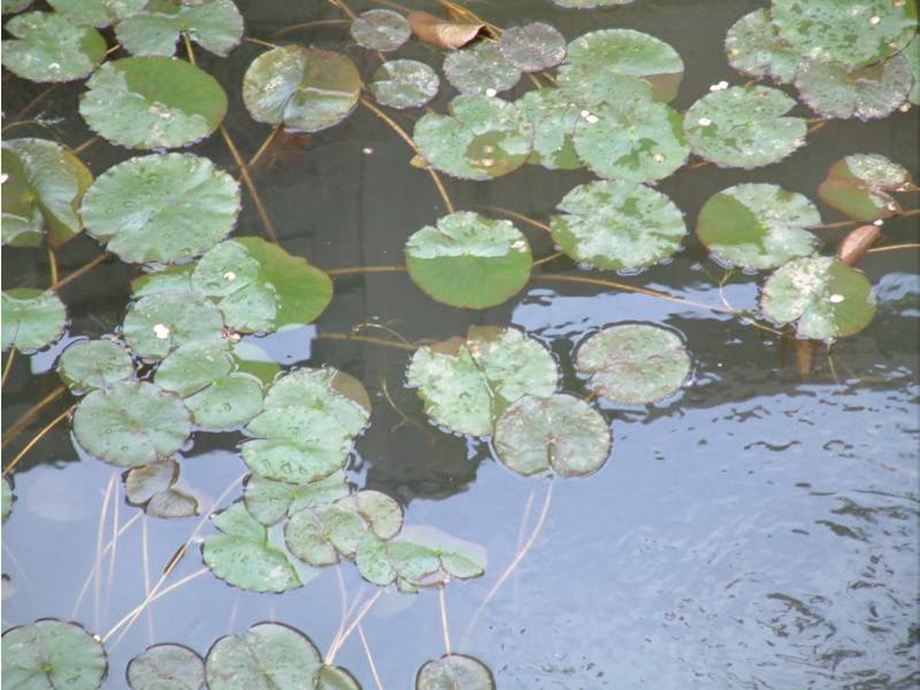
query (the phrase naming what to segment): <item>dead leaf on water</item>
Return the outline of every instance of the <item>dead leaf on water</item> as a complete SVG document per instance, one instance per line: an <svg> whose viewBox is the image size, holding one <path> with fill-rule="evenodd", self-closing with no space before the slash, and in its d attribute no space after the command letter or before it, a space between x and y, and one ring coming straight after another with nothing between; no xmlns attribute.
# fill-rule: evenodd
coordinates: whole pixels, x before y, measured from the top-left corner
<svg viewBox="0 0 920 690"><path fill-rule="evenodd" d="M443 49L458 49L473 40L485 25L481 23L470 23L453 21L421 11L411 11L407 17L413 34L422 41Z"/></svg>

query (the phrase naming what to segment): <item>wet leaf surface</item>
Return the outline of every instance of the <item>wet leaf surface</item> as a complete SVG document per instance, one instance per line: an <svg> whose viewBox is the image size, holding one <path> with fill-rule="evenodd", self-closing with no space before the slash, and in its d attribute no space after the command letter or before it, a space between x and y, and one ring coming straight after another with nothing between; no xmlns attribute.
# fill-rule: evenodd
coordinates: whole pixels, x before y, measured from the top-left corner
<svg viewBox="0 0 920 690"><path fill-rule="evenodd" d="M165 359L170 353L186 344L196 343L218 347L228 345L223 337L223 319L218 309L205 298L197 294L167 293L152 294L142 297L130 306L123 322L122 331L127 344L138 357L155 360Z"/></svg>
<svg viewBox="0 0 920 690"><path fill-rule="evenodd" d="M12 628L2 634L2 674L4 687L29 689L48 688L65 688L69 690L95 690L100 687L108 668L106 654L101 643L79 625L52 619L42 619L30 624Z"/></svg>
<svg viewBox="0 0 920 690"><path fill-rule="evenodd" d="M541 165L548 169L577 169L584 165L576 152L573 140L576 125L581 121L581 108L559 88L543 88L528 92L516 102L518 108L532 124L534 130L533 151L528 163Z"/></svg>
<svg viewBox="0 0 920 690"><path fill-rule="evenodd" d="M370 49L386 52L395 50L402 46L411 36L411 29L407 20L400 14L390 10L377 9L364 12L351 22L350 31L352 38L361 46Z"/></svg>
<svg viewBox="0 0 920 690"><path fill-rule="evenodd" d="M564 36L552 25L540 21L529 24L511 27L503 31L498 43L499 49L507 61L523 72L539 72L556 66L565 59L567 46Z"/></svg>
<svg viewBox="0 0 920 690"><path fill-rule="evenodd" d="M460 654L447 654L437 660L427 661L419 670L416 677L415 690L495 690L496 686L491 670L476 658ZM598 0L554 0L559 4L568 3L563 6L593 6L590 2L597 4ZM582 5L574 4L579 2L586 3Z"/></svg>
<svg viewBox="0 0 920 690"><path fill-rule="evenodd" d="M127 680L132 690L200 690L205 680L204 662L196 652L184 646L173 644L158 644L147 648L145 652L133 658L129 663L127 669Z"/></svg>
<svg viewBox="0 0 920 690"><path fill-rule="evenodd" d="M296 629L275 623L261 623L251 627L244 635L228 635L219 639L211 648L206 658L206 676L209 690L298 690L302 688L315 688L322 664L321 657L311 640Z"/></svg>
<svg viewBox="0 0 920 690"><path fill-rule="evenodd" d="M398 536L387 542L387 557L396 573L407 582L418 587L428 587L446 583L450 578L467 579L481 576L485 571L487 558L485 548L480 545L457 538L433 527L414 525L405 527Z"/></svg>
<svg viewBox="0 0 920 690"><path fill-rule="evenodd" d="M88 76L105 58L107 47L104 39L94 28L77 24L55 13L32 12L14 17L4 24L4 30L16 38L2 41L2 65L21 77L38 82L67 82Z"/></svg>
<svg viewBox="0 0 920 690"><path fill-rule="evenodd" d="M308 508L323 507L349 495L349 485L344 473L340 470L322 479L300 484L294 484L265 478L258 474L252 474L245 485L244 497L247 509L254 518L266 526L271 526L282 520L284 516Z"/></svg>
<svg viewBox="0 0 920 690"><path fill-rule="evenodd" d="M440 86L440 80L436 72L426 64L412 60L391 60L384 63L374 74L368 86L371 93L379 103L386 106L400 109L421 107L433 99L438 93Z"/></svg>
<svg viewBox="0 0 920 690"><path fill-rule="evenodd" d="M456 22L421 11L413 11L406 15L413 34L421 41L442 49L457 49L467 44L475 38L483 27L481 23Z"/></svg>
<svg viewBox="0 0 920 690"><path fill-rule="evenodd" d="M505 59L497 44L489 42L483 42L468 48L450 53L444 59L443 70L448 81L461 93L466 94L493 96L497 93L511 89L517 84L521 76L521 71Z"/></svg>
<svg viewBox="0 0 920 690"><path fill-rule="evenodd" d="M175 4L166 0L160 0L148 4L145 10L132 15L118 23L115 28L116 38L126 50L134 55L154 55L169 56L173 55L181 35L186 35L204 49L221 56L226 56L241 42L244 28L242 18L233 0L207 0L194 4Z"/></svg>
<svg viewBox="0 0 920 690"><path fill-rule="evenodd" d="M727 32L725 42L725 52L732 67L741 73L754 77L769 77L779 84L792 83L802 57L779 37L768 9L759 9L741 17Z"/></svg>
<svg viewBox="0 0 920 690"><path fill-rule="evenodd" d="M141 467L133 467L125 476L125 492L129 503L144 508L145 513L153 517L166 518L183 518L198 514L198 500L175 486L179 478L180 467L174 458L165 458Z"/></svg>
<svg viewBox="0 0 920 690"><path fill-rule="evenodd" d="M58 374L74 394L81 394L96 389L105 389L120 381L131 379L134 375L134 364L130 354L126 349L115 342L104 340L82 340L74 342L66 348L59 358L56 366Z"/></svg>
<svg viewBox="0 0 920 690"><path fill-rule="evenodd" d="M823 117L844 119L853 117L863 120L882 118L888 116L907 100L914 81L906 59L899 54L880 64L849 71L837 64L806 61L799 69L795 82L801 98L814 112Z"/></svg>
<svg viewBox="0 0 920 690"><path fill-rule="evenodd" d="M67 314L65 306L54 292L27 288L15 288L2 292L2 327L2 347L4 351L13 346L24 353L41 349L55 341L62 335L67 323Z"/></svg>
<svg viewBox="0 0 920 690"><path fill-rule="evenodd" d="M50 5L58 12L82 24L87 24L100 28L106 27L143 10L149 0L48 0Z"/></svg>
<svg viewBox="0 0 920 690"><path fill-rule="evenodd" d="M835 162L830 169L826 178L818 188L818 195L821 200L853 219L859 221L870 221L891 217L901 211L901 206L890 192L911 189L915 182L907 169L879 154L854 154Z"/></svg>

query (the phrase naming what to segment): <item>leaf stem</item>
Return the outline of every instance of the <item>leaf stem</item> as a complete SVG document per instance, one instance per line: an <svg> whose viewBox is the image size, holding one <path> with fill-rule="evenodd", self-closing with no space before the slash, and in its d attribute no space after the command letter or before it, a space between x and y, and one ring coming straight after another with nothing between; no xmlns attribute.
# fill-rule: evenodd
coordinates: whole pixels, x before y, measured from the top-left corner
<svg viewBox="0 0 920 690"><path fill-rule="evenodd" d="M334 640L326 654L324 662L328 665L332 665L339 650L347 639L378 599L384 592L385 588L379 588L369 600L364 605L358 613L354 621L348 627L340 637Z"/></svg>
<svg viewBox="0 0 920 690"><path fill-rule="evenodd" d="M191 64L197 66L197 63L194 52L191 42L187 33L183 32L182 35L183 41L188 59Z"/></svg>
<svg viewBox="0 0 920 690"><path fill-rule="evenodd" d="M440 608L441 618L441 624L445 647L446 654L449 655L452 653L452 648L449 630L446 607L446 588L445 583L442 582L438 588Z"/></svg>
<svg viewBox="0 0 920 690"><path fill-rule="evenodd" d="M58 291L66 285L82 276L112 257L112 254L106 252L96 257L86 264L51 285L50 289L54 291Z"/></svg>
<svg viewBox="0 0 920 690"><path fill-rule="evenodd" d="M21 117L27 114L33 109L61 84L55 83L47 87L36 96L17 113L16 118Z"/></svg>
<svg viewBox="0 0 920 690"><path fill-rule="evenodd" d="M100 137L97 135L92 137L76 147L71 150L73 154L78 155L80 154L92 146L100 140Z"/></svg>
<svg viewBox="0 0 920 690"><path fill-rule="evenodd" d="M905 244L888 245L874 248L867 250L867 254L906 249L916 249L920 248L920 243L903 243Z"/></svg>
<svg viewBox="0 0 920 690"><path fill-rule="evenodd" d="M539 260L533 261L532 266L539 266L553 261L564 256L565 256L564 252L556 252L552 254Z"/></svg>
<svg viewBox="0 0 920 690"><path fill-rule="evenodd" d="M259 39L247 36L242 39L246 42L255 44L272 49L278 48L278 45L272 42L266 41Z"/></svg>
<svg viewBox="0 0 920 690"><path fill-rule="evenodd" d="M359 274L386 273L405 273L407 269L401 265L385 265L383 266L366 266L350 267L338 269L333 269L325 271L327 275L335 277Z"/></svg>
<svg viewBox="0 0 920 690"><path fill-rule="evenodd" d="M46 407L53 402L68 390L66 385L61 384L26 412L8 429L3 434L2 440L0 440L0 447L5 447L11 442L16 439L35 417ZM12 349L6 367L4 370L3 381L5 382L8 369L12 362L12 356L16 349Z"/></svg>
<svg viewBox="0 0 920 690"><path fill-rule="evenodd" d="M52 247L48 245L47 252L49 261L50 281L52 285L58 283L58 262L54 251Z"/></svg>
<svg viewBox="0 0 920 690"><path fill-rule="evenodd" d="M363 625L359 624L357 627L357 631L362 644L371 673L378 690L383 690L383 686L372 654L364 632Z"/></svg>
<svg viewBox="0 0 920 690"><path fill-rule="evenodd" d="M282 29L275 33L276 38L295 31L324 25L350 25L352 20L344 19L327 19L325 20L317 20L290 25Z"/></svg>
<svg viewBox="0 0 920 690"><path fill-rule="evenodd" d="M232 156L240 171L240 175L253 200L267 236L272 243L278 244L278 238L271 220L262 202L259 192L250 175L246 164L240 155L238 150L229 133L224 125L220 125L220 132Z"/></svg>
<svg viewBox="0 0 920 690"><path fill-rule="evenodd" d="M7 379L12 367L15 357L16 349L15 347L11 347L6 363L3 369L2 376L0 379L0 387L5 386ZM2 444L5 445L7 442L7 433L3 434Z"/></svg>
<svg viewBox="0 0 920 690"><path fill-rule="evenodd" d="M38 432L3 470L1 476L6 477L32 449L36 445L58 424L69 416L76 407L76 403L68 408Z"/></svg>
<svg viewBox="0 0 920 690"><path fill-rule="evenodd" d="M256 165L264 153L269 147L280 130L280 126L276 126L270 132L257 151L249 161L247 165L251 168Z"/></svg>
<svg viewBox="0 0 920 690"><path fill-rule="evenodd" d="M327 332L320 332L316 338L337 341L350 341L366 343L396 348L408 351L414 351L418 348L412 345L368 336Z"/></svg>
<svg viewBox="0 0 920 690"><path fill-rule="evenodd" d="M538 221L525 215L503 207L491 205L477 205L477 207L486 210L494 211L523 222L537 229L550 233L552 232L552 228L548 225Z"/></svg>
<svg viewBox="0 0 920 690"><path fill-rule="evenodd" d="M344 13L351 19L355 19L357 15L341 0L327 0L330 4L338 8Z"/></svg>

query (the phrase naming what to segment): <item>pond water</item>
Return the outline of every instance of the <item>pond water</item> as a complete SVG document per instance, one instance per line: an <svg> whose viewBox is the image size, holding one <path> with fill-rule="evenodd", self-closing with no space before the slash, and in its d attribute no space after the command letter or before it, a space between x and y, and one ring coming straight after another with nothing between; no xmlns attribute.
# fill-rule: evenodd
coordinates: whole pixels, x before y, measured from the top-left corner
<svg viewBox="0 0 920 690"><path fill-rule="evenodd" d="M810 373L797 373L793 344L730 315L645 295L547 279L546 275L593 275L685 297L698 303L756 310L761 276L735 272L719 291L724 271L691 235L672 261L631 275L582 273L566 258L538 268L526 289L503 305L479 311L450 308L425 296L403 272L336 275L333 304L313 325L252 339L284 367L332 365L360 379L371 395L374 414L347 467L354 483L398 498L410 523L431 525L488 549L486 575L446 587L444 612L453 650L476 656L491 668L499 688L757 688L919 688L918 441L917 387L920 283L915 249L869 254L859 264L878 293L878 312L867 330L816 351ZM393 330L410 342L464 334L470 325L517 325L552 350L563 373L562 390L587 393L572 364L574 347L590 332L623 321L656 322L684 334L694 369L682 391L658 404L627 406L595 401L613 428L613 451L604 468L587 478L550 480L517 477L496 460L488 442L446 434L427 422L420 401L404 384L409 351L341 337L353 330L386 340ZM45 617L74 620L103 637L139 604L201 519L156 520L125 503L120 470L76 452L66 423L54 427L19 463L13 476L17 502L3 529L3 629ZM276 155L253 176L284 248L325 270L401 264L406 237L446 212L426 172L410 165L411 149L369 110L360 107L348 120ZM105 688L126 688L125 666L151 643L176 642L204 654L217 638L269 619L295 626L326 651L339 628L344 608L369 599L375 589L347 562L287 594L259 594L230 587L207 572L151 603L137 620L106 638L110 666ZM725 32L741 15L769 3L745 0L642 0L617 8L570 11L543 0L485 0L468 6L500 27L537 19L553 23L569 40L597 28L621 27L650 33L676 47L687 67L674 108L683 111L720 81L743 85L722 51ZM872 121L832 120L787 160L752 171L706 167L681 171L657 184L683 211L691 228L704 200L738 182L770 182L814 198L832 162L852 153L882 153L914 172L918 169L918 120L913 110ZM356 631L335 656L366 687L409 688L421 663L445 653L439 593L425 590L418 595L383 594L364 619L362 630L375 670ZM59 385L53 362L73 339L112 333L121 321L138 269L111 260L62 289L71 327L48 352L16 357L2 391L4 430ZM530 166L485 184L444 178L457 209L506 208L544 222L570 188L594 178L586 171L560 172ZM182 483L201 499L203 515L240 497L239 433L198 434L182 455ZM231 101L225 124L245 158L255 152L271 129L250 120L238 88L250 61L265 48L246 42L224 60L199 51L199 63L223 83ZM237 0L249 36L268 40L295 23L344 17L333 4ZM73 147L93 137L75 109L81 83L59 86L30 111L55 123L49 130L24 126L6 135L53 137ZM48 285L45 250L4 249L3 288ZM343 26L330 23L287 35L306 44L347 52L366 76L378 58L351 43ZM3 108L8 122L46 88L5 74ZM74 402L64 394L4 449L4 465L41 429ZM96 242L81 235L57 253L63 276L100 254ZM100 141L80 156L97 175L132 154ZM883 244L917 242L917 219L899 218L885 222ZM233 160L217 134L190 149L239 176ZM198 538L164 584L180 581L202 569ZM236 233L259 235L263 225L246 191ZM542 526L526 555L491 598L491 591L546 511ZM537 259L554 251L548 235L522 225ZM438 52L415 43L403 49L408 56L439 66ZM828 254L848 230L821 230ZM454 91L446 86L431 108L442 113ZM393 115L409 132L418 115L409 110ZM822 204L824 223L844 218ZM101 551L118 529L116 548Z"/></svg>

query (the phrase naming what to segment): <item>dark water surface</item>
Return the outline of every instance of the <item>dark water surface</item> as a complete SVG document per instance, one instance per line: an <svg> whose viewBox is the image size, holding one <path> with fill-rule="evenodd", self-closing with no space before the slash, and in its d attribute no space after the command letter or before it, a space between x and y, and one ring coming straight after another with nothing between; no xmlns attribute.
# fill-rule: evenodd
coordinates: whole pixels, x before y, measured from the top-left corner
<svg viewBox="0 0 920 690"><path fill-rule="evenodd" d="M920 286L915 252L869 254L860 265L878 290L879 312L869 329L816 354L813 373L797 376L791 346L728 316L646 296L538 280L504 306L475 313L452 309L429 300L402 273L337 277L334 302L316 325L257 340L286 365L334 365L359 378L371 392L376 409L350 468L357 484L389 493L404 502L409 523L429 524L488 547L489 567L483 578L447 588L447 614L454 649L478 656L493 669L500 688L903 689L920 687L918 605L918 324ZM469 629L479 606L531 531L544 504L548 483L516 477L492 459L488 445L449 436L426 424L414 393L403 388L406 351L324 338L366 323L390 325L411 341L462 334L470 324L517 324L551 347L565 373L564 389L583 391L570 366L573 346L593 329L622 320L659 321L684 333L695 362L693 380L676 398L649 408L604 407L615 436L613 455L598 475L555 483L543 528L531 551ZM99 545L139 512L105 491L110 482L120 492L120 471L76 453L63 424L38 444L14 473L17 504L3 531L3 628L45 617L75 619L102 636L136 605L199 520L134 520L98 564ZM285 248L326 269L401 263L405 237L445 212L427 174L408 165L412 151L367 110L360 109L344 124L313 136L303 155L281 156L255 178ZM204 652L217 637L268 619L299 627L325 651L341 617L340 582L333 568L315 581L283 596L261 595L230 588L207 572L153 603L126 633L108 639L111 665L105 688L123 688L126 663L153 642L178 642ZM684 109L720 80L743 84L721 52L726 29L743 14L766 2L734 0L644 0L613 10L560 11L545 0L497 0L469 5L499 26L537 19L551 21L570 39L594 28L623 27L646 31L674 45L687 65L676 108ZM915 171L918 167L916 112L876 122L832 122L785 162L752 172L706 168L682 172L660 184L694 224L699 207L710 195L736 182L768 181L813 197L830 164L848 153L879 152ZM56 357L73 338L111 333L122 318L135 269L108 263L63 290L73 326L51 352L17 359L4 390L4 429L59 383L51 370ZM384 688L409 688L420 663L444 653L438 595L425 591L417 597L384 595L365 620L364 632ZM590 177L528 168L487 184L447 182L458 210L497 204L544 221L567 190ZM239 435L199 434L182 463L183 479L208 508L246 470L235 449ZM673 261L633 277L611 277L718 305L721 270L691 238ZM239 84L259 45L245 44L224 61L200 53L201 65L224 82L232 103L226 124L246 157L253 153L270 130L251 121L240 100ZM290 23L342 18L327 2L237 0L251 36L268 40ZM91 137L75 110L80 84L57 88L36 113L61 120L53 133L73 147ZM3 288L47 285L49 268L43 251L4 250ZM378 64L333 26L289 35L309 44L348 51L368 76ZM370 689L375 683L359 637L352 636L336 658ZM4 113L13 115L45 88L12 78L4 81ZM756 306L758 278L741 275L731 279L724 296L738 309ZM93 241L80 237L59 253L63 274L99 254ZM82 156L97 175L130 153L100 142ZM902 218L885 223L886 243L917 242L917 224ZM374 592L348 563L339 569L349 602ZM237 172L217 135L192 149ZM63 399L6 450L5 461L71 401ZM246 194L238 234L259 234L262 226ZM197 544L170 577L171 583L202 568ZM439 56L416 43L399 54L439 65ZM545 235L526 230L538 258L553 251ZM405 425L383 396L383 381L394 400L417 425ZM50 136L24 126L8 136ZM433 107L442 112L452 92L447 87ZM417 114L395 115L408 131ZM846 231L826 231L830 248ZM554 273L572 272L572 265L557 261ZM822 205L825 222L841 219ZM234 487L221 506L240 496Z"/></svg>

